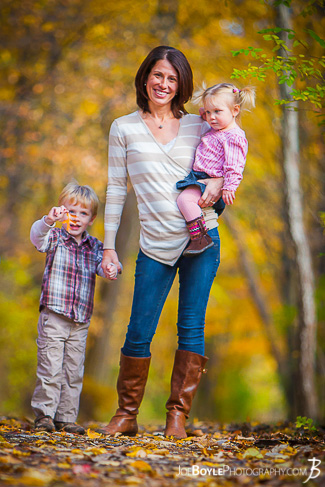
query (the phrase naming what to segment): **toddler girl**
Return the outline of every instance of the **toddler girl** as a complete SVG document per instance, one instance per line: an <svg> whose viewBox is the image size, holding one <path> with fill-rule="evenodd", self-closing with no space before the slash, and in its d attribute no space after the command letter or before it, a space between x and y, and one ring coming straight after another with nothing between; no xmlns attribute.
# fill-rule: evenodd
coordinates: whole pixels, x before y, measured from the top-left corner
<svg viewBox="0 0 325 487"><path fill-rule="evenodd" d="M246 87L240 90L232 84L222 82L207 89L198 98L203 101L205 117L211 128L202 138L197 148L192 171L184 180L178 181L176 185L177 189L187 188L179 194L177 201L178 207L185 219L190 233L191 241L188 247L184 250L183 255L188 256L194 256L203 252L214 244L208 234L202 212L198 202L205 189L205 184L199 180L210 178L224 177L221 199L213 204L215 211L220 215L225 207L224 203L231 205L235 198L235 192L241 180L246 160L248 145L244 132L236 123L238 116L243 108L250 108L255 106L255 89L251 87Z"/></svg>

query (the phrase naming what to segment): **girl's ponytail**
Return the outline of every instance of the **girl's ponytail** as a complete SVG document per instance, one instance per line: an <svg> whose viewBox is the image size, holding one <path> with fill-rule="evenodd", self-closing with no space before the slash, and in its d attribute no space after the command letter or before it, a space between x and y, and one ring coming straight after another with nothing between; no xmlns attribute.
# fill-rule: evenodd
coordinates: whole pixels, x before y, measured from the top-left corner
<svg viewBox="0 0 325 487"><path fill-rule="evenodd" d="M255 101L256 97L255 88L251 86L247 86L242 89L235 92L238 97L238 105L239 103L241 109L246 110L248 110L255 107Z"/></svg>

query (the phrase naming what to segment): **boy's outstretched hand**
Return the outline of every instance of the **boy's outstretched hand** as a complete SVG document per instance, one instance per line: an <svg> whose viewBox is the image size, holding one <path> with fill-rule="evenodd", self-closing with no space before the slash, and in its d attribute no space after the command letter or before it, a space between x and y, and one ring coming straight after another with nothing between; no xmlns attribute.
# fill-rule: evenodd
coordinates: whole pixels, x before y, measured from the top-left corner
<svg viewBox="0 0 325 487"><path fill-rule="evenodd" d="M64 216L64 215L68 213L68 211L63 205L59 207L52 207L45 219L46 224L51 225L57 221L61 221Z"/></svg>
<svg viewBox="0 0 325 487"><path fill-rule="evenodd" d="M224 202L228 205L232 205L235 199L235 191L223 190L222 191L222 197Z"/></svg>

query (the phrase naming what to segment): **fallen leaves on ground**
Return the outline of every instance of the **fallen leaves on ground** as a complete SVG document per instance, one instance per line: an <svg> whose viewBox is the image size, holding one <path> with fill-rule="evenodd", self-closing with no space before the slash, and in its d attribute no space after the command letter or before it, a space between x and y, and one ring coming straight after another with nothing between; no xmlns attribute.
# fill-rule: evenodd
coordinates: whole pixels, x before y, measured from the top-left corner
<svg viewBox="0 0 325 487"><path fill-rule="evenodd" d="M136 438L119 435L109 437L99 434L94 430L103 425L95 424L86 425L87 431L85 437L62 432L50 433L35 431L31 420L0 418L0 486L62 487L66 486L81 487L129 486L136 485L155 487L175 486L212 487L250 486L259 485L270 487L311 485L320 487L325 485L325 452L324 432L320 429L309 434L302 433L289 423L273 425L253 424L222 425L214 423L196 423L188 433L189 437L183 440L163 437L163 427L151 426L141 429ZM310 482L303 484L311 476Z"/></svg>

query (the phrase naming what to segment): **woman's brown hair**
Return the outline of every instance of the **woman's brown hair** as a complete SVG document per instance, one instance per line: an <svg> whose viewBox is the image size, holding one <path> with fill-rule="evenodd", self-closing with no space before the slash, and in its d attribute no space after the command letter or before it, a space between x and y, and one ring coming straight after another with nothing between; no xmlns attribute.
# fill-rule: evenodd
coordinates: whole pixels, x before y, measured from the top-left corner
<svg viewBox="0 0 325 487"><path fill-rule="evenodd" d="M171 64L178 74L178 89L176 94L172 100L171 107L174 116L178 119L182 117L182 115L187 113L183 105L191 99L193 91L193 74L189 62L182 52L175 48L167 46L158 46L151 51L142 63L135 77L135 82L137 101L138 107L144 111L142 112L150 112L148 101L149 100L145 84L146 84L149 74L156 63L160 60L166 59Z"/></svg>

